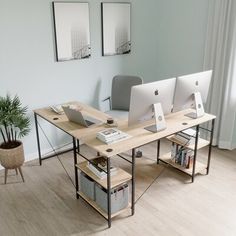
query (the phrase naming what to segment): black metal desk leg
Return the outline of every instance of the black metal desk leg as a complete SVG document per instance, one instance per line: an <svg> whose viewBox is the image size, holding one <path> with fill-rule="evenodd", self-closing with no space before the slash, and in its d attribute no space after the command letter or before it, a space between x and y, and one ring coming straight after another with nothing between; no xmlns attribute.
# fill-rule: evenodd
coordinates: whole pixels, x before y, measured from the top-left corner
<svg viewBox="0 0 236 236"><path fill-rule="evenodd" d="M208 157L207 170L207 174L209 174L210 163L211 159L212 144L213 139L214 129L215 119L213 119L212 122L211 132L210 141L208 153Z"/></svg>
<svg viewBox="0 0 236 236"><path fill-rule="evenodd" d="M111 186L110 171L110 158L107 158L107 208L108 212L107 210L108 216L108 226L110 229L111 225Z"/></svg>
<svg viewBox="0 0 236 236"><path fill-rule="evenodd" d="M132 149L132 192L131 203L132 215L134 215L135 211L135 149Z"/></svg>
<svg viewBox="0 0 236 236"><path fill-rule="evenodd" d="M36 132L37 144L38 150L39 160L39 164L42 165L42 161L41 150L39 137L38 124L37 115L38 114L34 113L35 122Z"/></svg>
<svg viewBox="0 0 236 236"><path fill-rule="evenodd" d="M78 139L77 140L77 150L79 154L80 152L80 143Z"/></svg>
<svg viewBox="0 0 236 236"><path fill-rule="evenodd" d="M160 148L160 140L161 139L157 140L157 164L159 164Z"/></svg>
<svg viewBox="0 0 236 236"><path fill-rule="evenodd" d="M77 154L76 150L77 152L76 140L77 139L73 138L73 148L74 160L74 164L75 178L76 192L76 196L77 200L79 197L78 190L79 192L78 179L78 170L76 164L77 166ZM78 140L77 141L78 143Z"/></svg>
<svg viewBox="0 0 236 236"><path fill-rule="evenodd" d="M195 174L196 159L197 155L198 137L199 139L199 125L197 125L196 128L196 136L195 140L194 155L193 163L192 176L192 182L194 182Z"/></svg>

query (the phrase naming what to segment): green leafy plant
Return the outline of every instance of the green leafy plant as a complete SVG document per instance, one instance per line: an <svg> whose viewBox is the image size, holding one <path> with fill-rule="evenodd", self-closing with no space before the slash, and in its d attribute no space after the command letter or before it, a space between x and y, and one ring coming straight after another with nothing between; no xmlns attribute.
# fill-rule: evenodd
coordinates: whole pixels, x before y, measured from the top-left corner
<svg viewBox="0 0 236 236"><path fill-rule="evenodd" d="M26 114L27 112L27 107L22 107L22 105L18 96L17 95L13 98L8 94L7 93L6 97L0 97L0 133L2 137L3 141L3 142L0 146L0 148L8 149L16 147L20 145L20 142L17 140L27 135L30 131L30 121L29 116L28 118Z"/></svg>

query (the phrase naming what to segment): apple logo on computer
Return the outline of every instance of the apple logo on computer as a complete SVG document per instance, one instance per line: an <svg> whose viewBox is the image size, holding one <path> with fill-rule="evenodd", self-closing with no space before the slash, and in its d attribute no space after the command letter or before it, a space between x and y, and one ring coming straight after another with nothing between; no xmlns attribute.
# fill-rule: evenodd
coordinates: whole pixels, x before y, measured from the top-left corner
<svg viewBox="0 0 236 236"><path fill-rule="evenodd" d="M159 95L158 89L157 88L154 92L154 93L156 96Z"/></svg>
<svg viewBox="0 0 236 236"><path fill-rule="evenodd" d="M196 80L195 85L198 86L199 84L198 80L197 82Z"/></svg>

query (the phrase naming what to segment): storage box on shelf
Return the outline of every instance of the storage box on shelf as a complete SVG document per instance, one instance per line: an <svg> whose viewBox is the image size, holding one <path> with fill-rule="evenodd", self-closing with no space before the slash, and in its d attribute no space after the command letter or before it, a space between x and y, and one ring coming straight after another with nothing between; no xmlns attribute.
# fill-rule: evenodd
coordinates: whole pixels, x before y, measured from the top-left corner
<svg viewBox="0 0 236 236"><path fill-rule="evenodd" d="M80 189L78 193L82 198L94 208L102 215L106 218L108 218L107 209L107 178L101 178L94 174L88 166L88 160L76 165L76 167L81 171L80 180ZM130 205L128 200L128 196L129 188L128 183L132 178L132 176L121 168L116 167L116 174L111 176L111 218L119 214L128 209L130 209Z"/></svg>
<svg viewBox="0 0 236 236"><path fill-rule="evenodd" d="M121 186L116 188L111 191L111 214L114 214L119 211L127 207L128 206L129 186L128 184L125 184ZM105 189L100 186L96 184L95 187L95 200L97 204L103 211L108 212L107 207L107 193L106 189Z"/></svg>
<svg viewBox="0 0 236 236"><path fill-rule="evenodd" d="M81 171L80 178L80 191L90 199L93 200L95 200L95 181L84 173L82 172Z"/></svg>

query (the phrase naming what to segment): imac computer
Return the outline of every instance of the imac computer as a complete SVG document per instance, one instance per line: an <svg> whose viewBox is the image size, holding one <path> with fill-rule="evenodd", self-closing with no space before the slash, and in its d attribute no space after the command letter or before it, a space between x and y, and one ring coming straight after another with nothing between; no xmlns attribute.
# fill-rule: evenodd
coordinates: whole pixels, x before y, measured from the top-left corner
<svg viewBox="0 0 236 236"><path fill-rule="evenodd" d="M212 71L210 70L198 73L177 77L176 84L175 94L174 99L173 112L175 112L186 109L191 108L197 109L196 110L196 112L192 112L186 115L192 118L196 118L200 117L204 115L204 108L203 103L206 103L209 88L212 75Z"/></svg>
<svg viewBox="0 0 236 236"><path fill-rule="evenodd" d="M153 132L156 132L160 130L165 129L165 124L164 115L171 113L173 106L173 100L176 82L176 78L167 79L145 84L134 86L132 87L131 92L130 106L128 122L129 126L137 124L155 118L156 125L152 126L149 130Z"/></svg>

